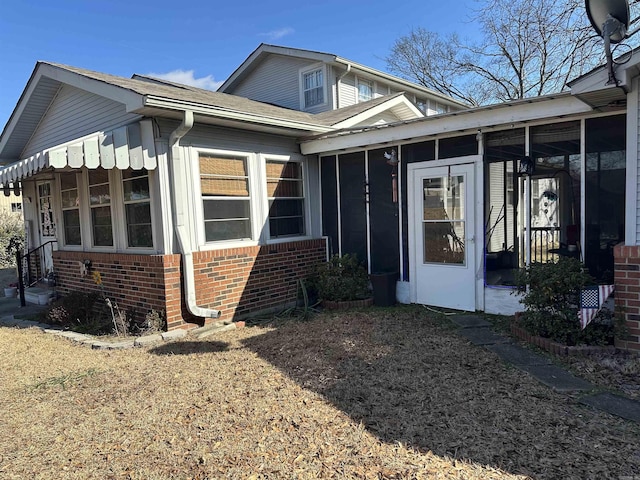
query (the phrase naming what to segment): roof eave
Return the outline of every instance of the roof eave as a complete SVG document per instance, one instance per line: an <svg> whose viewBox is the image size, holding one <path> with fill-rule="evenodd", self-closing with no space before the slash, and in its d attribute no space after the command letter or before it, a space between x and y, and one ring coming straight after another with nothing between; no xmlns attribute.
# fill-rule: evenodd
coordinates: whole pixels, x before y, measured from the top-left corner
<svg viewBox="0 0 640 480"><path fill-rule="evenodd" d="M170 99L150 95L144 97L144 106L148 107L174 111L182 111L189 110L196 114L227 121L230 120L254 124L263 125L267 127L279 127L290 130L297 130L301 132L309 132L328 133L335 129L330 126L303 122L270 116L258 115L246 112L220 107L200 104L192 102Z"/></svg>

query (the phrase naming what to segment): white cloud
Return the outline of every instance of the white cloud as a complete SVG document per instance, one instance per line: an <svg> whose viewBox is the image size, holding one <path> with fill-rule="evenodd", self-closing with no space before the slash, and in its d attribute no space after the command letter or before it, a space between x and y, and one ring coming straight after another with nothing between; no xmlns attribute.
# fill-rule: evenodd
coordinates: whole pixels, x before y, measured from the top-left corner
<svg viewBox="0 0 640 480"><path fill-rule="evenodd" d="M182 84L193 86L199 88L215 91L224 82L220 81L216 81L212 75L208 75L204 77L196 78L194 74L194 70L187 70L178 69L164 73L149 73L148 76Z"/></svg>
<svg viewBox="0 0 640 480"><path fill-rule="evenodd" d="M276 40L281 38L287 35L293 34L295 31L293 28L289 27L284 27L282 28L261 34L263 36L265 36L272 40Z"/></svg>

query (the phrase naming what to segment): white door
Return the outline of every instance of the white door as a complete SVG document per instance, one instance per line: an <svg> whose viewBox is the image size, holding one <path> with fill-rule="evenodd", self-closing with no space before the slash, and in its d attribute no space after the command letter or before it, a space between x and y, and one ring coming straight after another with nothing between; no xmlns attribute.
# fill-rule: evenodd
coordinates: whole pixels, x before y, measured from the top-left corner
<svg viewBox="0 0 640 480"><path fill-rule="evenodd" d="M414 217L413 262L414 270L416 303L469 311L476 311L475 291L474 214L474 164L444 166L414 169Z"/></svg>
<svg viewBox="0 0 640 480"><path fill-rule="evenodd" d="M35 248L48 242L56 239L56 226L53 211L53 181L44 181L37 183L39 224L38 228L39 232L39 243L31 248ZM39 274L40 278L45 277L47 273L53 270L53 260L52 256L53 248L53 244L49 243L41 249L40 259L41 267Z"/></svg>

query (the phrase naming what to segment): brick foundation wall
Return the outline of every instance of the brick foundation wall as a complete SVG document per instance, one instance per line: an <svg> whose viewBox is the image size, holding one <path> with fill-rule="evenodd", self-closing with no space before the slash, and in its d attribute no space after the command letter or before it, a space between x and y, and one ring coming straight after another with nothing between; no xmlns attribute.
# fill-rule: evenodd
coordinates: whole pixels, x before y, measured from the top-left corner
<svg viewBox="0 0 640 480"><path fill-rule="evenodd" d="M183 326L185 318L193 321L182 304L180 255L142 255L57 251L53 255L57 281L57 290L64 295L72 291L98 291L99 287L94 283L92 272L97 271L101 274L104 292L107 296L117 303L120 308L135 313L136 318L142 320L150 310L165 311L169 329ZM88 259L92 264L86 276L81 275L81 264Z"/></svg>
<svg viewBox="0 0 640 480"><path fill-rule="evenodd" d="M224 249L194 253L194 265L197 289L196 294L198 304L221 311L221 320L240 319L255 313L284 307L295 304L298 294L298 279L304 279L310 276L315 265L327 259L324 239L250 247Z"/></svg>
<svg viewBox="0 0 640 480"><path fill-rule="evenodd" d="M627 336L616 340L616 346L631 350L640 351L640 246L625 246L621 244L614 248L614 266L615 300L616 310L624 316L627 329Z"/></svg>
<svg viewBox="0 0 640 480"><path fill-rule="evenodd" d="M298 279L309 277L316 264L326 259L325 241L321 239L262 246L235 248L193 253L197 302L199 306L221 310L221 320L237 320L255 313L283 308L296 302L298 294ZM183 293L181 255L143 255L56 251L53 255L57 281L57 289L63 295L72 291L98 291L91 275L92 271L99 271L102 277L104 292L122 308L130 312L135 311L137 318L142 319L151 310L165 310L168 329L189 328L206 323L207 319L195 317L188 312ZM87 276L81 276L81 265L86 260L92 261Z"/></svg>

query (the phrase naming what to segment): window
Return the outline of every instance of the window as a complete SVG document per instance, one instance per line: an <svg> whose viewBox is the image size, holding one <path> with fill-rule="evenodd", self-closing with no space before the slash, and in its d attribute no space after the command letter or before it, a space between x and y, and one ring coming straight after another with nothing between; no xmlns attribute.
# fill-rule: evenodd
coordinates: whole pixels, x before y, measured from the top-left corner
<svg viewBox="0 0 640 480"><path fill-rule="evenodd" d="M200 153L199 157L201 193L202 197L205 228L205 238L207 242L224 240L241 239L248 239L252 238L250 207L250 187L248 165L248 158L241 156L206 154Z"/></svg>
<svg viewBox="0 0 640 480"><path fill-rule="evenodd" d="M267 193L269 204L269 229L271 238L305 235L304 200L302 166L300 162L266 160L266 173Z"/></svg>
<svg viewBox="0 0 640 480"><path fill-rule="evenodd" d="M80 203L76 172L60 173L60 189L63 225L64 239L64 245L70 245L77 246L82 244L80 222Z"/></svg>
<svg viewBox="0 0 640 480"><path fill-rule="evenodd" d="M364 80L358 80L358 101L361 102L367 101L373 98L373 86L372 82Z"/></svg>
<svg viewBox="0 0 640 480"><path fill-rule="evenodd" d="M111 200L109 182L109 174L107 170L101 168L97 169L92 169L88 171L89 198L89 202L93 243L94 246L113 246L113 235L111 211Z"/></svg>
<svg viewBox="0 0 640 480"><path fill-rule="evenodd" d="M302 75L302 79L304 103L305 108L323 104L325 102L324 95L323 69L320 68L309 72L304 72Z"/></svg>
<svg viewBox="0 0 640 480"><path fill-rule="evenodd" d="M428 100L421 98L416 98L416 105L419 110L426 115L428 114Z"/></svg>
<svg viewBox="0 0 640 480"><path fill-rule="evenodd" d="M138 171L129 169L122 171L123 190L127 240L128 247L153 247L149 181L148 171L144 169Z"/></svg>
<svg viewBox="0 0 640 480"><path fill-rule="evenodd" d="M11 211L15 213L21 213L22 211L22 203L18 203L12 202L11 205Z"/></svg>

